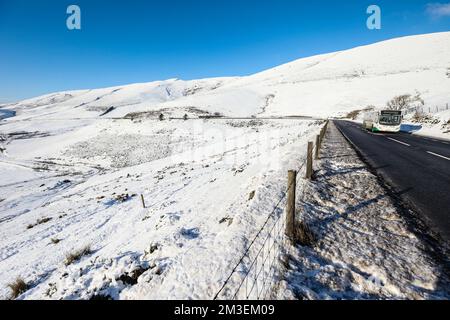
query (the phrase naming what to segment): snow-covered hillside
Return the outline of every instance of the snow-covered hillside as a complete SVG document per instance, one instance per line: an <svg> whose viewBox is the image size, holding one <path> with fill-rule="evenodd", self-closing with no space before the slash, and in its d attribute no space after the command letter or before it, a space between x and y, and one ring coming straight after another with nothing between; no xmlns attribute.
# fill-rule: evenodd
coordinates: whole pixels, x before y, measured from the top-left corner
<svg viewBox="0 0 450 320"><path fill-rule="evenodd" d="M102 297L127 299L142 298L212 298L229 273L230 268L285 191L287 169L296 169L305 157L306 143L314 139L322 124L320 120L266 119L272 116L301 116L324 117L339 115L371 105L383 105L396 95L420 93L426 103L445 104L450 96L450 80L445 73L450 66L450 32L397 39L350 50L303 59L250 76L183 81L177 79L109 88L61 92L0 106L0 156L0 299L9 296L8 284L20 276L28 285L28 290L18 298L68 299ZM215 113L236 117L253 117L262 119L198 119ZM88 249L68 263L67 257L88 245ZM161 112L166 116L165 122L157 120ZM170 119L186 115L188 120ZM142 207L141 194L147 207Z"/></svg>
<svg viewBox="0 0 450 320"><path fill-rule="evenodd" d="M372 105L385 106L386 102L397 95L420 93L426 104L435 105L444 105L450 102L450 78L447 74L450 64L450 32L438 33L400 38L343 51L298 60L260 73L245 77L208 79L185 81L175 79L103 89L74 91L57 93L23 101L6 107L18 111L18 118L27 118L35 116L45 116L46 118L87 117L97 116L112 107L116 108L107 115L111 117L120 117L132 112L158 110L164 108L185 108L192 107L212 113L217 112L230 116L281 115L333 116Z"/></svg>
<svg viewBox="0 0 450 320"><path fill-rule="evenodd" d="M9 296L7 284L20 276L31 286L21 298L87 299L100 295L116 299L155 298L185 298L210 299L230 272L230 267L269 214L284 192L287 169L296 168L304 158L305 144L318 130L319 123L314 121L280 120L224 121L220 120L124 121L111 120L89 123L85 120L63 121L21 121L16 128L42 130L4 134L6 141L0 161L0 298ZM64 265L68 255L90 245L90 251L69 265ZM146 209L142 206L140 194L144 196ZM139 269L139 279L130 280ZM2 132L13 125L1 127Z"/></svg>

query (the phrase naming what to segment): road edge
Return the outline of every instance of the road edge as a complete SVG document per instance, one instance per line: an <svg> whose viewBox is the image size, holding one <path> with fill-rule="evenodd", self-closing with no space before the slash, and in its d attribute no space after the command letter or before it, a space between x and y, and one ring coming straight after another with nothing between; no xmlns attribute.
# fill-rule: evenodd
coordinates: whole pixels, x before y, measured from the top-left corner
<svg viewBox="0 0 450 320"><path fill-rule="evenodd" d="M356 153L358 157L368 168L369 172L376 176L379 184L394 201L394 205L404 216L406 222L411 229L410 231L426 243L428 251L447 269L450 264L450 243L441 236L438 232L434 230L433 224L427 219L419 216L418 213L420 210L416 208L410 203L398 195L389 181L374 168L367 157L347 136L335 123L336 120L331 120L332 123ZM446 271L450 273L450 269Z"/></svg>

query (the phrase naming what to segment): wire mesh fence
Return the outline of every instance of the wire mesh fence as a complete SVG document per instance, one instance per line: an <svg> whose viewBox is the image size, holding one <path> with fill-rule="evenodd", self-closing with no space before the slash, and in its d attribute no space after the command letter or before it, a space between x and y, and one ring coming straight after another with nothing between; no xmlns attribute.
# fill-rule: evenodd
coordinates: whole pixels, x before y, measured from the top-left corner
<svg viewBox="0 0 450 320"><path fill-rule="evenodd" d="M276 271L277 261L284 247L284 220L282 214L278 214L272 221L263 228L257 237L258 243L253 244L251 249L258 249L256 250L249 250L243 257L239 264L239 268L231 275L236 277L236 285L233 290L225 288L214 299L226 298L233 300L237 299L242 300L262 300L269 299L274 278ZM229 281L227 284L233 283Z"/></svg>
<svg viewBox="0 0 450 320"><path fill-rule="evenodd" d="M301 164L295 181L289 185L281 198L268 216L266 220L253 239L215 296L213 300L265 300L273 298L274 281L277 279L277 275L280 271L280 259L288 246L288 241L286 233L286 219L285 208L288 194L290 189L295 187L299 178L303 177L307 169L307 159L311 159L311 163L316 148L320 148L320 144L316 143L314 147L308 150L307 157ZM322 141L326 128L326 124L320 135L320 142Z"/></svg>
<svg viewBox="0 0 450 320"><path fill-rule="evenodd" d="M447 103L446 105L436 106L417 106L408 108L403 110L404 115L419 113L426 114L433 114L448 110L450 110L449 104Z"/></svg>
<svg viewBox="0 0 450 320"><path fill-rule="evenodd" d="M284 212L287 192L293 187L292 183L287 189L268 217L263 225L259 230L221 288L215 296L214 300L220 299L233 300L265 300L271 298L273 283L276 278L276 274L278 271L278 261L286 247L287 238L285 234L286 224Z"/></svg>

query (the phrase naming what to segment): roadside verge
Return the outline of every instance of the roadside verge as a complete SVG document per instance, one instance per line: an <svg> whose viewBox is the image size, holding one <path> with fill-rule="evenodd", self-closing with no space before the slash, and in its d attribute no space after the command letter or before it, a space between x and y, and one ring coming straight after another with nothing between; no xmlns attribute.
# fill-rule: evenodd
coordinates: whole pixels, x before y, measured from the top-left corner
<svg viewBox="0 0 450 320"><path fill-rule="evenodd" d="M450 287L448 261L441 249L419 228L412 228L413 223L405 216L402 208L398 206L387 190L332 123L328 129L314 177L314 181L306 185L303 198L298 199L297 207L299 211L297 215L311 230L314 240L309 246L296 246L288 255L286 261L286 275L278 289L280 299L448 299L450 295Z"/></svg>

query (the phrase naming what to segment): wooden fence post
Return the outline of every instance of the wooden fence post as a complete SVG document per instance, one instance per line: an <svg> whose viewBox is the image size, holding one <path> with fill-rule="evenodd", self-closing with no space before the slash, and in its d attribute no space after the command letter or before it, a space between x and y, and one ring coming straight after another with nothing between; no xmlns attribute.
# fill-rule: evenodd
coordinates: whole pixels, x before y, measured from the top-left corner
<svg viewBox="0 0 450 320"><path fill-rule="evenodd" d="M292 244L295 242L295 206L296 188L296 184L297 172L292 170L288 171L288 191L287 196L286 219L286 225L285 234Z"/></svg>
<svg viewBox="0 0 450 320"><path fill-rule="evenodd" d="M315 156L315 160L318 160L319 158L319 152L321 144L321 142L320 135L317 135L316 138L316 143Z"/></svg>
<svg viewBox="0 0 450 320"><path fill-rule="evenodd" d="M306 179L311 180L312 176L313 166L313 142L308 142L307 156Z"/></svg>
<svg viewBox="0 0 450 320"><path fill-rule="evenodd" d="M141 199L143 208L145 209L146 207L144 197L141 193Z"/></svg>
<svg viewBox="0 0 450 320"><path fill-rule="evenodd" d="M323 128L321 133L320 146L322 144L325 134L325 128Z"/></svg>
<svg viewBox="0 0 450 320"><path fill-rule="evenodd" d="M319 134L319 148L322 142L322 133L323 131L322 128Z"/></svg>

